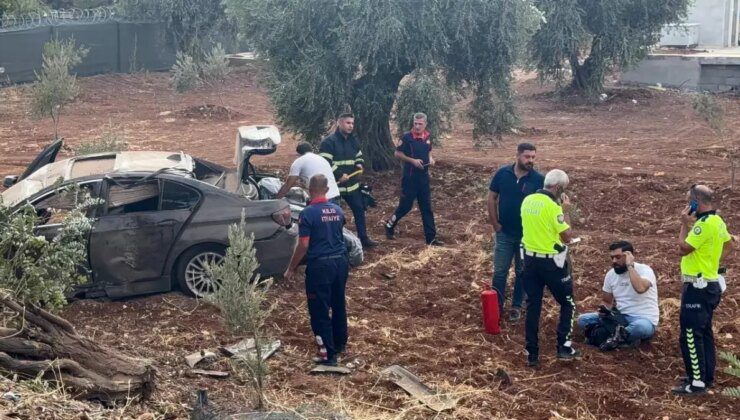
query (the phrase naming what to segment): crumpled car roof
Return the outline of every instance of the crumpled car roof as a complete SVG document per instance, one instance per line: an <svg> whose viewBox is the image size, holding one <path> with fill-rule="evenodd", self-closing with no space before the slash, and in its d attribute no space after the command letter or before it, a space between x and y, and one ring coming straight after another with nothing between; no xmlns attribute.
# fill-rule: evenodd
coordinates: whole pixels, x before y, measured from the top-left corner
<svg viewBox="0 0 740 420"><path fill-rule="evenodd" d="M34 194L55 183L60 178L67 180L81 178L98 175L102 176L110 174L130 172L153 172L164 169L177 169L186 172L192 172L195 164L192 157L181 152L139 151L126 151L113 154L107 153L76 157L59 161L46 165L2 193L3 204L7 206L13 206L27 199Z"/></svg>

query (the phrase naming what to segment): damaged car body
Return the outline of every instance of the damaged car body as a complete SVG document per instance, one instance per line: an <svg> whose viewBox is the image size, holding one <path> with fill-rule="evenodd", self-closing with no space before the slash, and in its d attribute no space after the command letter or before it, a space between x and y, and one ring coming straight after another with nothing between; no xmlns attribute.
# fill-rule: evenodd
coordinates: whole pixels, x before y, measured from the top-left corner
<svg viewBox="0 0 740 420"><path fill-rule="evenodd" d="M287 267L297 242L297 226L291 218L291 206L287 200L261 199L257 184L260 176L249 162L249 156L274 153L280 141L280 134L274 126L239 127L236 146L237 169L230 169L183 153L132 151L94 154L55 161L63 141L57 140L40 154L20 177L6 177L4 184L8 189L2 193L3 204L15 209L31 204L39 217L38 233L51 238L60 227L61 217L75 206L63 195L73 184L99 200L87 211L93 226L88 239L88 283L77 288L74 294L91 297L104 296L115 298L172 290L177 284L186 293L201 297L211 293L217 285L207 274L206 266L222 261L228 242L228 227L241 221L243 215L247 234L253 234L260 276L281 275Z"/></svg>

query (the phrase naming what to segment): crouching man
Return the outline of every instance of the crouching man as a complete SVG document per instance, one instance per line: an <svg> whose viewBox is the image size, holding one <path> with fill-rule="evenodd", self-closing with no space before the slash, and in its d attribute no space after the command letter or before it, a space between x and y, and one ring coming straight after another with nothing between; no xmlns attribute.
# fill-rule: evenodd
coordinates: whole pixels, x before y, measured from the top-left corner
<svg viewBox="0 0 740 420"><path fill-rule="evenodd" d="M637 345L642 340L651 338L654 334L659 321L658 293L655 274L649 266L635 262L633 245L626 241L619 241L610 245L609 250L613 268L607 272L603 285L603 295L604 307L597 313L588 313L578 317L578 325L585 332L588 342L599 346L602 351L612 350L622 345Z"/></svg>

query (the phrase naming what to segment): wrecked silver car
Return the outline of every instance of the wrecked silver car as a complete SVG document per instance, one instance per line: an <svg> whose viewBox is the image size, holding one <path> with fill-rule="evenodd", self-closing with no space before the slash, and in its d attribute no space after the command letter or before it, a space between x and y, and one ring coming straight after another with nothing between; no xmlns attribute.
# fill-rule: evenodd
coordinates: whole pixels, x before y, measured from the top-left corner
<svg viewBox="0 0 740 420"><path fill-rule="evenodd" d="M239 127L236 144L237 170L231 169L182 153L134 151L96 154L55 161L63 141L57 140L39 155L21 176L5 178L3 204L17 209L29 202L40 217L39 234L51 237L60 226L61 217L75 205L61 193L74 184L100 200L88 212L93 224L88 243L88 263L90 282L80 287L75 294L91 297L101 296L121 297L172 290L177 284L186 293L201 297L211 293L216 285L206 273L206 264L221 261L228 243L228 226L239 222L244 212L247 231L254 234L254 243L261 276L281 275L287 267L297 242L297 226L291 219L291 208L287 200L261 199L257 183L261 177L249 162L250 156L272 154L280 142L280 134L274 126Z"/></svg>

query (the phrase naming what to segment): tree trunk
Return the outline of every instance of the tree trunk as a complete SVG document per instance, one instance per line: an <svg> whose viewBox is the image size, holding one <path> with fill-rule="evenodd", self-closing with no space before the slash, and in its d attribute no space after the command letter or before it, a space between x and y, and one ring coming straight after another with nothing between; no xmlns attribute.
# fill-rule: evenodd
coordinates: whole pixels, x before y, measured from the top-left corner
<svg viewBox="0 0 740 420"><path fill-rule="evenodd" d="M376 171L388 170L393 168L398 164L393 156L393 142L390 127L390 115L403 74L386 74L380 72L371 77L364 77L356 81L352 87L352 110L355 117L355 131L361 142L366 168Z"/></svg>
<svg viewBox="0 0 740 420"><path fill-rule="evenodd" d="M571 68L573 72L573 78L571 86L574 91L592 98L595 97L603 91L604 77L606 73L608 66L602 54L601 42L600 38L595 37L592 42L589 56L585 59L583 65L579 64L578 58L574 56L571 57L570 62Z"/></svg>
<svg viewBox="0 0 740 420"><path fill-rule="evenodd" d="M75 392L78 398L99 400L105 402L109 402L139 397L146 398L153 392L156 371L151 361L130 357L98 344L87 338L77 334L69 322L40 308L26 307L4 295L0 300L0 305L22 316L24 320L23 328L16 330L8 328L0 329L0 368L12 372L31 378L41 375L44 379L53 380Z"/></svg>

